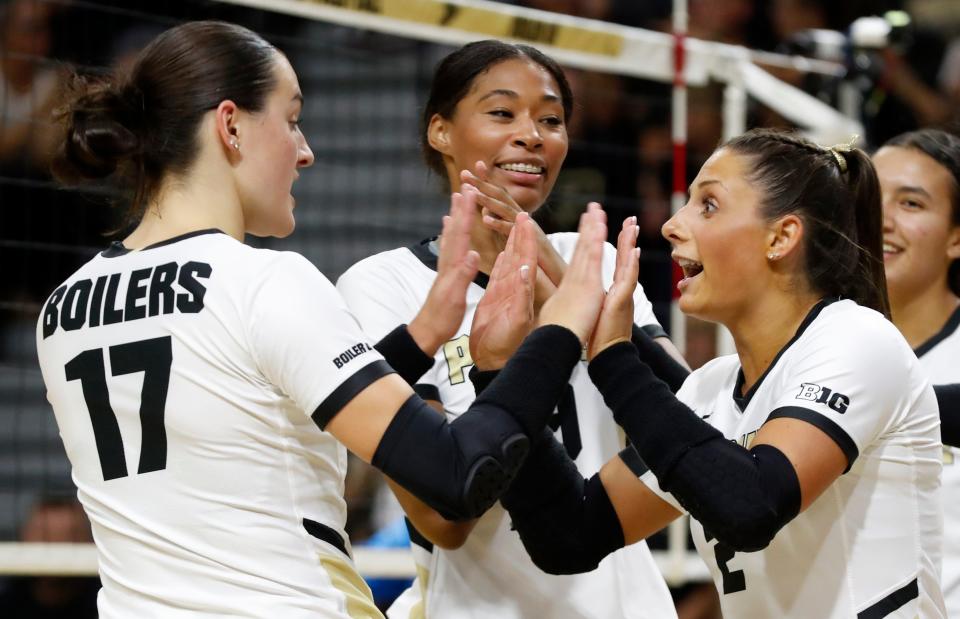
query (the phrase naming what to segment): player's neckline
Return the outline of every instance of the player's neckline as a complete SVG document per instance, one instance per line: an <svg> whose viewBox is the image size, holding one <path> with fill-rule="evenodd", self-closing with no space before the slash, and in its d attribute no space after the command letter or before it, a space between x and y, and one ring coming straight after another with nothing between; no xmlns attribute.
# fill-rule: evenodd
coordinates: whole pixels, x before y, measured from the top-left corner
<svg viewBox="0 0 960 619"><path fill-rule="evenodd" d="M214 228L192 231L153 243L137 251L146 251L171 244L194 237L209 234L225 234L221 229ZM110 258L122 256L135 251L127 247L120 241L114 241L100 255L106 258Z"/></svg>
<svg viewBox="0 0 960 619"><path fill-rule="evenodd" d="M427 267L436 272L438 268L438 259L439 247L437 241L437 237L432 237L407 247L407 249ZM472 282L485 289L489 281L489 275L478 271Z"/></svg>
<svg viewBox="0 0 960 619"><path fill-rule="evenodd" d="M919 358L930 351L945 339L955 332L960 325L960 306L957 306L939 331L924 342L914 350L915 354Z"/></svg>
<svg viewBox="0 0 960 619"><path fill-rule="evenodd" d="M839 299L835 298L823 298L811 308L794 335L780 350L764 372L744 395L740 395L745 382L745 378L742 366L739 367L732 395L734 401L740 413L744 412L766 377L776 365L785 352L797 341L820 314L823 309Z"/></svg>

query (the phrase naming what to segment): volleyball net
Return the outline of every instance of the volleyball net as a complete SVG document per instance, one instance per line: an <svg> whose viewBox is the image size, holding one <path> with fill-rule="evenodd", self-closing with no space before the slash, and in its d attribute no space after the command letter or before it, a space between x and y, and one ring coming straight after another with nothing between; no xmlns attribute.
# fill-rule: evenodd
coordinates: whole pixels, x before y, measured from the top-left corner
<svg viewBox="0 0 960 619"><path fill-rule="evenodd" d="M840 79L844 68L834 63L769 53L491 2L460 0L225 0L217 2L26 0L44 19L47 48L11 49L7 38L1 53L33 64L37 85L27 105L14 110L8 98L0 98L0 138L11 134L14 121L29 124L37 135L48 129L46 76L62 81L64 64L97 74L125 64L158 32L184 20L214 18L238 22L262 34L286 53L297 71L306 100L301 124L317 160L296 185L297 233L285 240L250 240L258 245L301 252L333 280L354 262L373 253L412 243L436 234L448 203L441 180L429 175L419 156L419 116L436 62L455 47L477 39L494 38L535 45L566 67L578 102L570 128L571 150L540 223L550 231L572 230L587 201L601 200L613 222L637 214L641 227L641 280L663 324L671 324L672 266L659 228L670 214L676 169L689 179L718 142L756 125L796 126L820 143L841 143L863 130L857 121L772 74ZM52 184L42 162L0 151L0 193L5 211L0 246L6 288L0 298L0 574L96 574L95 552L90 544L66 544L54 534L42 541L23 542L25 523L43 500L74 494L69 468L43 388L32 338L40 305L54 287L107 242L103 233L120 225L101 191L63 191ZM674 526L655 555L665 575L674 583L706 578L705 566L687 549L685 529ZM413 575L413 565L406 553L357 548L357 564L368 578ZM367 517L372 502L360 497L351 513ZM683 349L686 331L674 320L671 334ZM681 115L671 111L679 84L685 106ZM11 3L0 18L11 20Z"/></svg>

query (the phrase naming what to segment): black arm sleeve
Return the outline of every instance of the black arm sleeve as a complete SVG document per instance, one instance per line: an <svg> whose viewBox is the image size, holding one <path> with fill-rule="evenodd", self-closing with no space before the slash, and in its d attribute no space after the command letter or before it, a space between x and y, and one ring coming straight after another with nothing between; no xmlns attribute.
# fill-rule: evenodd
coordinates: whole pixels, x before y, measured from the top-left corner
<svg viewBox="0 0 960 619"><path fill-rule="evenodd" d="M593 359L589 367L590 376L603 395L617 422L625 431L645 463L655 474L662 489L668 491L717 539L738 551L755 551L766 547L780 529L800 512L800 482L792 465L782 452L770 445L759 445L749 451L728 440L718 431L700 419L671 393L667 385L655 377L649 367L640 361L632 344L622 343L611 347Z"/></svg>
<svg viewBox="0 0 960 619"><path fill-rule="evenodd" d="M406 325L400 325L381 339L374 347L384 358L391 367L409 384L413 385L433 366L434 358L428 355L418 346L409 333Z"/></svg>
<svg viewBox="0 0 960 619"><path fill-rule="evenodd" d="M602 559L624 545L624 536L619 520L598 474L585 480L564 449L549 430L544 430L508 491L501 498L501 503L509 513L527 552L540 569L551 574L570 574L587 572L596 569Z"/></svg>
<svg viewBox="0 0 960 619"><path fill-rule="evenodd" d="M936 394L940 411L942 442L946 445L960 447L960 384L945 384L943 385L934 385L934 390Z"/></svg>
<svg viewBox="0 0 960 619"><path fill-rule="evenodd" d="M523 465L507 491L501 498L501 503L511 516L513 525L532 560L544 572L552 574L576 574L594 570L603 558L624 545L622 528L598 474L585 480L565 450L548 428L544 428ZM480 372L475 366L468 374L477 394L482 393L498 372Z"/></svg>
<svg viewBox="0 0 960 619"><path fill-rule="evenodd" d="M639 353L640 359L650 367L654 375L666 383L672 392L676 393L689 375L689 370L677 361L649 335L640 327L633 325L631 340Z"/></svg>
<svg viewBox="0 0 960 619"><path fill-rule="evenodd" d="M530 439L544 428L568 382L573 367L579 361L582 349L578 338L569 330L555 326L545 326L531 333L507 364L467 411L449 423L418 396L412 395L395 414L379 443L371 463L448 519L466 519L478 517L498 499L516 474L529 449Z"/></svg>
<svg viewBox="0 0 960 619"><path fill-rule="evenodd" d="M479 396L499 374L499 370L481 371L474 365L467 374L475 390L475 395Z"/></svg>

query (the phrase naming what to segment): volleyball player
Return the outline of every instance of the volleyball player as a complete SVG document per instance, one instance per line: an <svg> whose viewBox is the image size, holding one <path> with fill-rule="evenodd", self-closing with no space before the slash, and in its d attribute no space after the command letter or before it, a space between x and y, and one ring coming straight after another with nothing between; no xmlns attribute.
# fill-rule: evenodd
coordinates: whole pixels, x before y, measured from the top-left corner
<svg viewBox="0 0 960 619"><path fill-rule="evenodd" d="M898 135L887 142L873 157L883 195L884 229L884 260L892 320L914 350L936 389L943 390L943 385L960 383L960 220L960 138L941 130L926 129ZM944 547L942 584L948 616L960 616L960 501L960 420L956 411L941 407L943 450Z"/></svg>
<svg viewBox="0 0 960 619"><path fill-rule="evenodd" d="M683 312L726 325L734 337L738 354L716 359L691 374L676 396L651 374L629 342L636 227L628 222L621 233L617 283L608 295L588 350L590 374L636 449L608 462L594 478L583 479L548 433L537 443L501 503L506 506L536 564L553 573L587 572L613 550L645 538L685 512L691 513L693 538L717 585L724 616L760 618L946 617L940 583L942 516L940 501L941 446L936 398L914 353L885 315L889 314L882 259L880 190L871 161L858 149L820 147L788 134L755 130L729 141L708 159L691 185L689 202L662 227L684 272L679 303Z"/></svg>
<svg viewBox="0 0 960 619"><path fill-rule="evenodd" d="M477 189L479 207L471 231L471 247L480 253L480 272L488 274L517 213L536 211L547 199L569 148L566 128L572 109L572 93L562 70L555 62L533 48L490 40L469 44L448 55L437 68L423 116L422 145L427 164L456 191ZM412 546L418 567L417 580L389 610L389 617L487 618L535 617L568 618L650 617L659 619L675 615L670 595L644 543L615 554L588 575L552 576L541 573L526 555L506 513L496 506L477 521L449 522L399 490L397 495L414 525ZM360 261L340 277L337 287L369 336L378 338L415 317L436 277L438 240L428 240L412 247L388 251ZM582 363L574 370L551 425L580 470L588 476L623 447L623 439ZM474 362L470 353L481 343L473 313L486 294L487 277L481 273L469 288L467 313L453 335L439 347L433 367L417 382L415 390L454 420L468 408L476 396L469 374ZM539 234L538 305L562 280L577 234ZM676 351L653 316L651 304L638 286L635 294L637 337L663 355L664 367L686 373L664 350ZM610 285L615 261L615 248L607 246L603 266L604 283Z"/></svg>
<svg viewBox="0 0 960 619"><path fill-rule="evenodd" d="M527 388L559 398L603 300L599 271L606 231L602 210L585 213L578 247L562 285L539 313L541 323L503 371L508 378L490 386L502 394L480 399L459 419L448 424L415 395L403 376L418 373L406 351L461 323L466 288L476 272L477 256L467 249L475 197L455 194L435 283L419 316L372 347L330 283L299 254L253 249L241 243L245 233L283 237L294 229L292 183L314 158L297 124L303 100L294 71L285 57L254 32L222 22L195 22L165 31L143 50L128 77L78 85L62 116L65 132L56 172L64 181L111 180L131 194L132 233L86 263L53 292L42 309L36 330L40 365L82 503L91 520L103 586L98 602L100 617L379 617L366 587L353 566L344 530L343 478L347 446L448 517L474 518L490 505L517 469L532 435L545 427L554 405L540 403ZM500 255L485 304L477 313L508 318L522 337L532 325L534 232L524 215ZM502 323L488 321L478 327L488 343L515 342ZM478 362L491 369L503 365L494 348L478 348Z"/></svg>

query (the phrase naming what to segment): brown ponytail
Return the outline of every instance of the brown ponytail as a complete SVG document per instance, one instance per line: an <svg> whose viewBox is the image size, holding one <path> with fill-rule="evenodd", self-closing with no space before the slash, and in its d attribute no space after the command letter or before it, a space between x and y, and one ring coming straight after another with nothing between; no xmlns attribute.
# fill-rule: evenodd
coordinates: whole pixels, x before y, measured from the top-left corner
<svg viewBox="0 0 960 619"><path fill-rule="evenodd" d="M805 271L811 287L822 295L846 298L890 316L882 254L882 205L879 185L871 159L860 149L830 149L819 146L795 134L757 128L731 140L724 146L749 158L751 169L747 179L762 189L764 197L761 207L763 216L770 222L793 212L803 220L805 227Z"/></svg>
<svg viewBox="0 0 960 619"><path fill-rule="evenodd" d="M129 75L94 79L75 77L68 93L67 104L57 112L64 131L59 150L53 162L54 175L64 183L107 180L118 189L129 203L128 220L136 221L167 175L184 173L194 161L199 148L197 137L198 128L205 113L229 98L242 109L254 112L261 110L275 82L276 49L255 33L237 25L215 21L200 21L183 24L159 34L139 55Z"/></svg>

